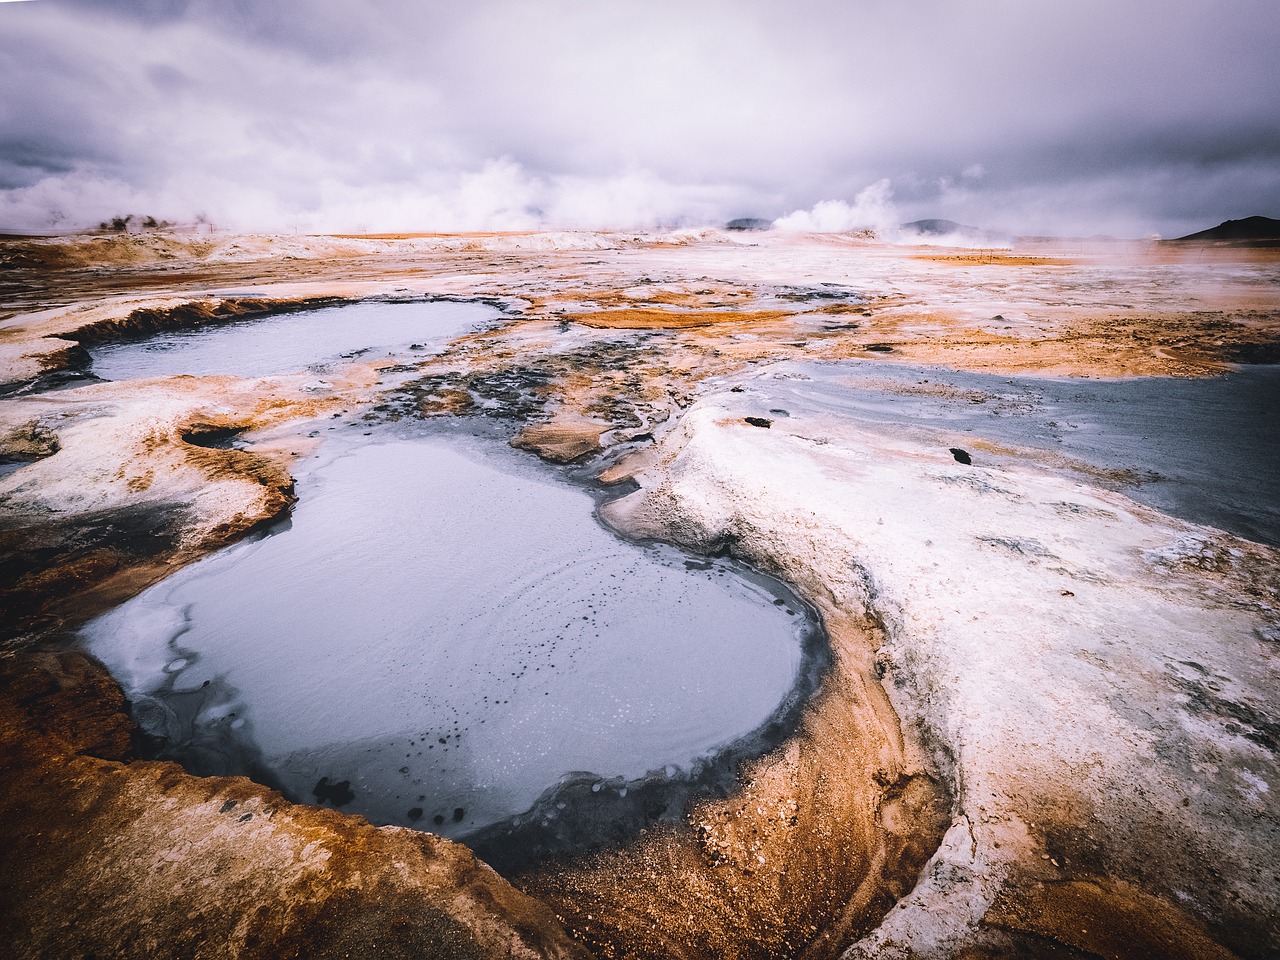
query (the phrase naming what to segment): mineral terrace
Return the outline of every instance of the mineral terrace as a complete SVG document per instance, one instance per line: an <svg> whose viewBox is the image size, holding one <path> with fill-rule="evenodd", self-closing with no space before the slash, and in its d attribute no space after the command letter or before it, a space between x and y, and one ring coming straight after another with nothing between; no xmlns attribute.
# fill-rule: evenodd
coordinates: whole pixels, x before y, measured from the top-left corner
<svg viewBox="0 0 1280 960"><path fill-rule="evenodd" d="M960 396L929 370L1063 378L1202 378L1280 357L1280 249L1041 241L999 251L893 246L859 238L703 232L367 237L89 237L0 241L0 456L21 468L0 474L0 670L0 928L10 956L31 957L1267 957L1280 945L1280 567L1277 548L1159 512L1135 495L1140 476L973 436L938 422L895 428L822 401L813 378L875 384L875 370L918 372L878 382L883 398L933 396L997 408L995 393ZM144 760L121 688L74 640L77 627L175 570L286 515L295 500L291 470L318 422L474 417L499 423L513 444L618 488L602 517L623 533L736 556L787 582L822 614L832 665L791 737L742 769L736 791L706 800L626 845L501 876L456 842L285 799L246 778L195 778L173 763ZM368 297L477 299L500 307L502 320L431 355L351 361L335 375L213 376L106 382L85 375L86 346Z"/></svg>

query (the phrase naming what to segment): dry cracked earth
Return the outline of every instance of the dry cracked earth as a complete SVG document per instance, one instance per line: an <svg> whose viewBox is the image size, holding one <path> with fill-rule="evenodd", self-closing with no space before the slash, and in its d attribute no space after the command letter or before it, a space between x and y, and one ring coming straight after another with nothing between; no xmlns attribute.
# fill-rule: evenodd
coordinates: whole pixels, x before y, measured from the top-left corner
<svg viewBox="0 0 1280 960"><path fill-rule="evenodd" d="M920 374L874 381L881 394L998 404L1000 396L961 390L920 370L1057 378L1203 378L1280 358L1280 251L1236 246L1044 242L998 251L895 247L862 238L703 233L353 237L186 237L154 235L0 240L0 454L11 469L0 475L0 929L12 957L533 957L1261 958L1280 955L1280 561L1276 547L1163 513L1134 497L1133 475L952 430L879 423L819 400L810 383L878 369ZM788 583L822 615L832 663L792 734L775 750L742 766L736 787L607 850L499 874L454 841L294 802L246 778L197 778L173 763L147 760L120 685L76 643L76 628L178 569L287 515L296 500L292 472L318 422L362 424L419 418L486 418L516 445L619 492L601 511L615 529L706 553L727 552ZM500 319L428 356L352 360L317 384L313 373L97 381L86 365L93 346L370 298L475 300L496 306Z"/></svg>

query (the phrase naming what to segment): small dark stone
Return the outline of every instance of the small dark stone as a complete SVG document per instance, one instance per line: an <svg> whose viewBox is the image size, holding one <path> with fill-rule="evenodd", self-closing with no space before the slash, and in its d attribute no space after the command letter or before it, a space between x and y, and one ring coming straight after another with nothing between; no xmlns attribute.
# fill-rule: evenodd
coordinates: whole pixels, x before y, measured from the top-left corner
<svg viewBox="0 0 1280 960"><path fill-rule="evenodd" d="M962 464L971 465L972 461L970 454L962 448L948 448L956 461Z"/></svg>
<svg viewBox="0 0 1280 960"><path fill-rule="evenodd" d="M313 793L320 802L330 802L336 807L344 806L354 800L355 794L350 788L350 781L345 780L331 783L328 777L323 777L313 789Z"/></svg>
<svg viewBox="0 0 1280 960"><path fill-rule="evenodd" d="M740 393L744 392L744 388L740 386L735 386L730 389L730 392L736 393Z"/></svg>
<svg viewBox="0 0 1280 960"><path fill-rule="evenodd" d="M252 813L247 813L238 818L238 822L244 823L252 819L253 815Z"/></svg>
<svg viewBox="0 0 1280 960"><path fill-rule="evenodd" d="M219 812L223 814L227 813L237 805L238 801L233 799L231 800L227 800L221 807Z"/></svg>
<svg viewBox="0 0 1280 960"><path fill-rule="evenodd" d="M753 426L764 428L771 428L772 421L766 418L749 416L744 418L745 422Z"/></svg>
<svg viewBox="0 0 1280 960"><path fill-rule="evenodd" d="M884 353L893 352L893 347L887 344L878 343L868 345L865 349L868 351L873 352Z"/></svg>
<svg viewBox="0 0 1280 960"><path fill-rule="evenodd" d="M421 807L412 807L407 812L407 818L412 822L416 822L422 818L424 812Z"/></svg>

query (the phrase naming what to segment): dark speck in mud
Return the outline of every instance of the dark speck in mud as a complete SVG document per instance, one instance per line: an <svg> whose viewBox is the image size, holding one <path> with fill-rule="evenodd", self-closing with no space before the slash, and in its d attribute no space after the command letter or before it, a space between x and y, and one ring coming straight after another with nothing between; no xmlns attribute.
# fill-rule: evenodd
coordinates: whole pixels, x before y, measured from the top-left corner
<svg viewBox="0 0 1280 960"><path fill-rule="evenodd" d="M465 809L461 807L456 807L453 812L453 822L459 822L465 817Z"/></svg>
<svg viewBox="0 0 1280 960"><path fill-rule="evenodd" d="M867 345L866 350L870 352L884 353L893 352L893 347L887 344L876 343Z"/></svg>
<svg viewBox="0 0 1280 960"><path fill-rule="evenodd" d="M350 781L342 781L330 782L328 777L322 777L313 790L315 797L321 802L328 802L337 808L352 802L355 798L355 794L350 788Z"/></svg>
<svg viewBox="0 0 1280 960"><path fill-rule="evenodd" d="M740 393L744 392L744 388L739 386L735 386L730 389L730 392L736 393Z"/></svg>
<svg viewBox="0 0 1280 960"><path fill-rule="evenodd" d="M424 812L421 807L413 807L408 810L406 815L410 821L415 823L421 819Z"/></svg>
<svg viewBox="0 0 1280 960"><path fill-rule="evenodd" d="M972 465L972 460L970 454L965 450L961 448L949 448L949 451L957 462L966 465Z"/></svg>
<svg viewBox="0 0 1280 960"><path fill-rule="evenodd" d="M433 822L436 826L440 826L444 824L445 820L444 815L438 814L433 817Z"/></svg>
<svg viewBox="0 0 1280 960"><path fill-rule="evenodd" d="M772 421L766 418L749 416L744 418L745 422L753 426L764 428L771 428Z"/></svg>

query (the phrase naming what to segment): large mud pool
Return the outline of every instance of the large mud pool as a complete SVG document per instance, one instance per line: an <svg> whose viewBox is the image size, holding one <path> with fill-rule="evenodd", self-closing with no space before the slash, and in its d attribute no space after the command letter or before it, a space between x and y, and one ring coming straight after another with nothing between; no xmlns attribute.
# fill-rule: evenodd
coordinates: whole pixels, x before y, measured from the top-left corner
<svg viewBox="0 0 1280 960"><path fill-rule="evenodd" d="M193 330L177 330L151 336L145 340L101 345L90 348L93 375L111 381L183 375L229 375L252 377L295 372L358 359L373 360L391 356L413 356L437 351L450 339L497 317L494 307L481 303L433 300L412 302L370 301L289 313L279 313Z"/></svg>
<svg viewBox="0 0 1280 960"><path fill-rule="evenodd" d="M627 791L644 793L652 809L655 782L684 790L714 764L723 747L770 746L814 684L820 629L806 608L784 587L727 560L695 558L667 546L624 541L594 520L591 493L500 443L462 433L367 437L335 436L303 467L294 517L270 536L238 545L182 571L86 627L83 638L123 684L142 728L196 773L251 775L301 801L331 803L380 823L416 826L458 838L516 820L549 791L536 813L543 836L551 820L572 817L574 795L595 809L609 796L628 819Z"/></svg>

